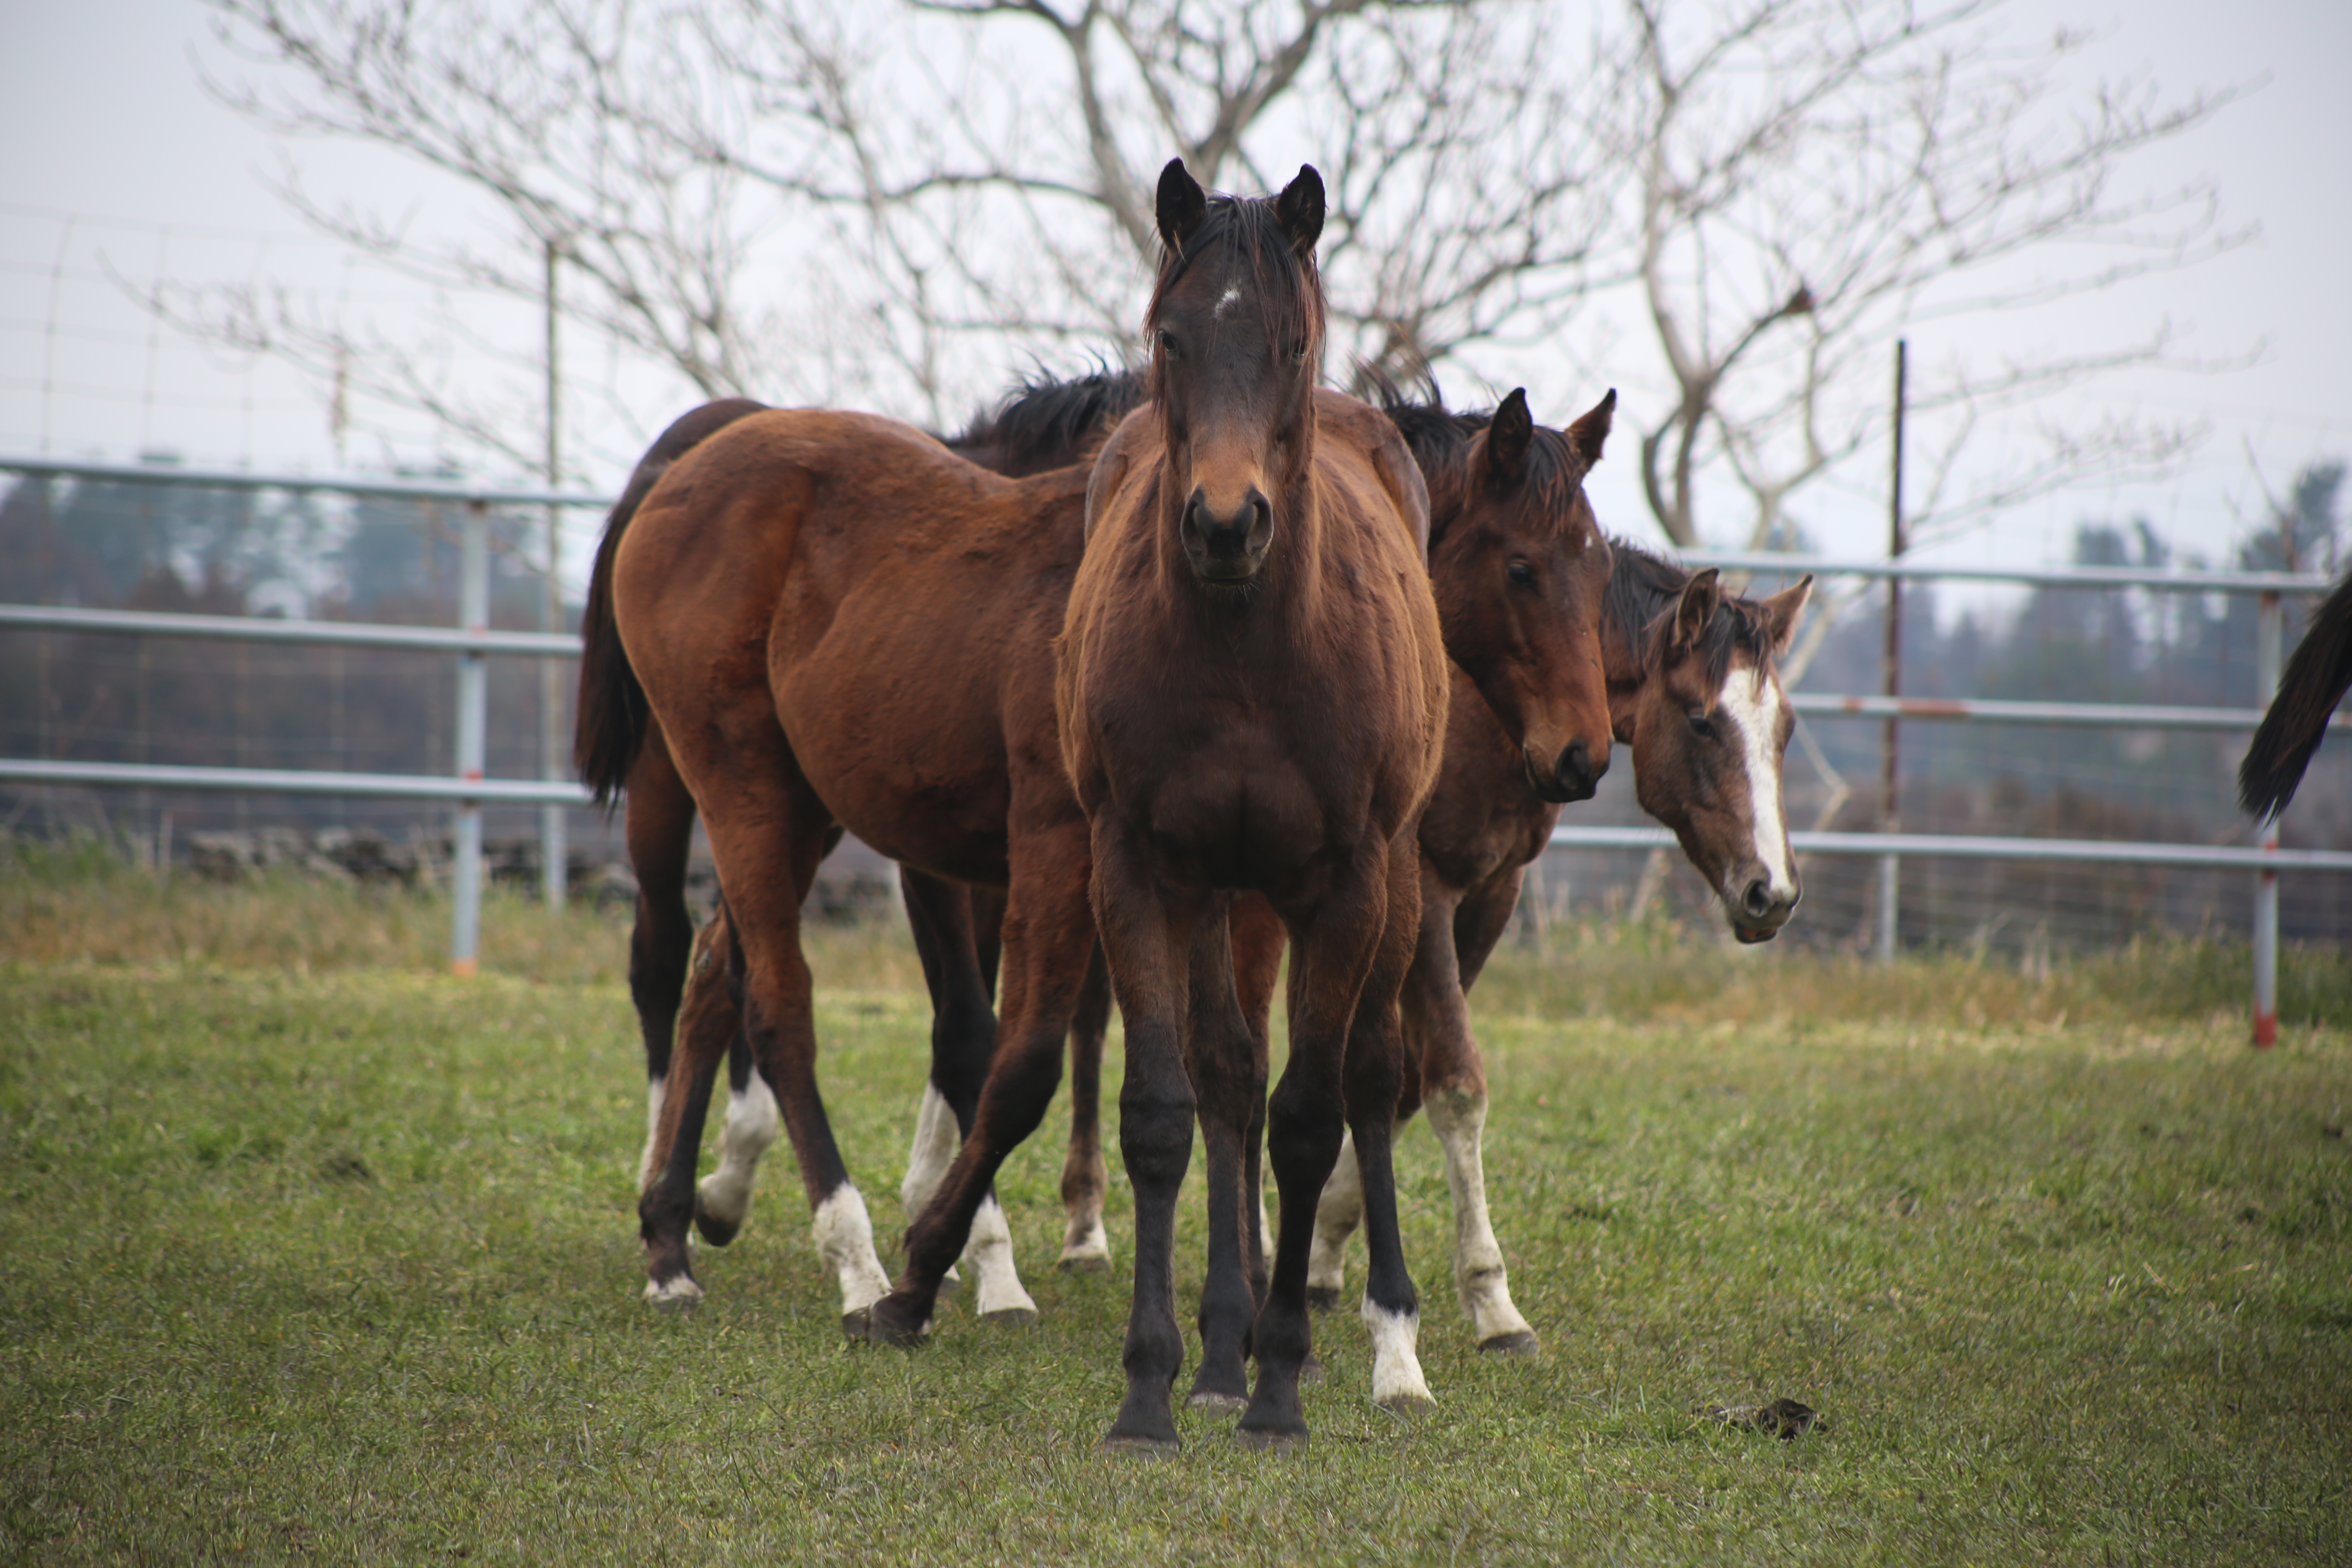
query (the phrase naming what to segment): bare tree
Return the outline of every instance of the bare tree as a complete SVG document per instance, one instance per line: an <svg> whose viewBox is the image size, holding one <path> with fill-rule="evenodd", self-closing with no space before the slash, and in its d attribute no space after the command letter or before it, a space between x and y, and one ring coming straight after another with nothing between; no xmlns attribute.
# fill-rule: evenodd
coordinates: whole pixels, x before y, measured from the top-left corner
<svg viewBox="0 0 2352 1568"><path fill-rule="evenodd" d="M2165 104L2132 82L2068 97L2063 85L2089 40L2074 33L2014 46L1990 24L1999 0L1964 0L1924 8L1913 0L1625 0L1627 27L1596 47L1609 51L1610 116L1601 129L1612 163L1626 172L1618 236L1674 395L1641 438L1642 483L1658 525L1678 545L1701 542L1700 473L1712 465L1746 496L1745 543L1759 548L1782 537L1789 499L1872 443L1883 429L1888 346L1899 333L1941 319L2028 308L2201 258L2246 237L2223 226L2210 184L2139 195L2116 190L2129 155L2198 126L2231 98L2226 91ZM2046 431L2042 452L2021 466L1958 481L1959 458L1979 420L2105 371L2166 363L2172 339L2160 323L2138 342L2104 350L1992 363L1957 357L1924 374L1909 401L1921 426L1912 536L1922 541L2087 473L2159 465L2181 450L2191 432L2118 424Z"/></svg>
<svg viewBox="0 0 2352 1568"><path fill-rule="evenodd" d="M349 202L322 199L289 173L284 194L317 227L430 283L538 303L549 245L580 278L561 301L565 315L636 358L670 368L697 392L861 395L940 422L1003 379L1007 361L1075 342L1097 351L1131 332L1150 248L1150 182L1172 151L1208 180L1271 189L1311 147L1336 196L1323 256L1346 350L1389 369L1409 368L1502 335L1556 328L1582 289L1579 267L1606 213L1586 142L1556 133L1575 107L1547 66L1551 43L1538 16L1471 0L1343 0L1219 8L1150 0L923 0L876 15L813 3L632 5L625 0L520 0L487 10L433 0L211 0L221 41L256 68L215 89L247 115L288 134L351 138L392 149L456 178L500 216L491 242L419 234ZM260 290L213 290L160 300L176 315L247 347L276 352L520 458L509 391L470 400L435 352L356 334L341 320Z"/></svg>
<svg viewBox="0 0 2352 1568"><path fill-rule="evenodd" d="M2119 195L2127 158L2209 118L2228 93L2161 103L2138 84L2070 95L2085 41L2074 34L2012 47L1994 25L1998 0L1624 0L1570 41L1553 11L1493 0L916 0L861 8L780 0L206 0L245 73L215 83L230 102L280 131L371 142L446 173L494 213L491 240L425 233L286 181L288 196L318 226L423 279L537 305L551 244L567 258L566 317L693 393L865 402L945 424L1024 357L1117 353L1135 321L1153 239L1148 191L1171 153L1212 184L1272 189L1308 155L1335 195L1322 255L1341 352L1392 374L1431 364L1454 381L1538 356L1594 384L1635 377L1654 360L1667 396L1644 421L1638 458L1650 509L1671 541L1782 538L1793 499L1828 484L1878 437L1890 339L1936 319L2032 306L2228 246L2210 187ZM2087 473L2163 461L2189 433L2119 425L2050 429L2039 457L2002 472L1960 462L1977 424L2104 370L2165 363L2171 342L2163 328L2106 352L1920 367L1916 537ZM175 311L527 460L537 441L511 429L515 387L474 391L427 344L362 338L334 314L248 289L165 300ZM1605 319L1642 329L1600 348L1589 324ZM617 448L643 434L644 414L615 425Z"/></svg>

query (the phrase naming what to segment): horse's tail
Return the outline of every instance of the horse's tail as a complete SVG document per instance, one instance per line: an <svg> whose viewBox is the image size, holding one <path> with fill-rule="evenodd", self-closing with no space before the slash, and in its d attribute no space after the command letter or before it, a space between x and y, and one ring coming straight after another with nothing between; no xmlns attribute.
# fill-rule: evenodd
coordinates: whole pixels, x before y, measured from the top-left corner
<svg viewBox="0 0 2352 1568"><path fill-rule="evenodd" d="M2331 715L2352 684L2352 570L2313 616L2305 637L2286 664L2278 689L2254 737L2239 771L2239 801L2245 811L2264 820L2283 811L2295 792L2309 762L2322 742Z"/></svg>
<svg viewBox="0 0 2352 1568"><path fill-rule="evenodd" d="M612 605L612 574L618 545L636 510L669 466L711 435L746 416L764 411L766 405L749 399L732 398L707 403L677 419L657 437L636 466L623 494L609 515L594 562L582 622L583 650L575 721L574 765L600 805L614 803L644 743L649 721L649 706L616 632Z"/></svg>

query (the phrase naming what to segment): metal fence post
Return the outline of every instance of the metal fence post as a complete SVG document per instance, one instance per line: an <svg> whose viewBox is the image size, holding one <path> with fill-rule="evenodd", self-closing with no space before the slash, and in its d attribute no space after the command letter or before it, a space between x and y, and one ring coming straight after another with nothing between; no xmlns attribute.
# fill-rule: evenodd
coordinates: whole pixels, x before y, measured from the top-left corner
<svg viewBox="0 0 2352 1568"><path fill-rule="evenodd" d="M2277 977L2279 923L2277 869L2268 863L2255 872L2253 915L2254 1006L2252 1043L2258 1049L2272 1047L2277 1038ZM2259 595L2256 634L2257 700L2266 707L2275 695L2280 677L2284 635L2283 596L2273 590ZM2265 855L2275 856L2279 847L2279 819L2274 815L2262 826L2259 844Z"/></svg>
<svg viewBox="0 0 2352 1568"><path fill-rule="evenodd" d="M452 971L459 976L470 976L478 973L482 870L482 816L479 798L462 799L456 813L452 881L453 896ZM487 656L481 648L460 653L457 676L456 757L458 779L478 784L485 776L487 710ZM488 506L478 500L465 506L458 620L462 629L474 633L486 632L488 615Z"/></svg>

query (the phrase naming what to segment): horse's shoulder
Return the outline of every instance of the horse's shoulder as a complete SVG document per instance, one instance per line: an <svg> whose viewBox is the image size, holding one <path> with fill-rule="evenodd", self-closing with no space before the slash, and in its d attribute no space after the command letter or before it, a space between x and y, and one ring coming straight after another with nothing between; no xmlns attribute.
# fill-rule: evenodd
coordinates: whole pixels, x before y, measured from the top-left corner
<svg viewBox="0 0 2352 1568"><path fill-rule="evenodd" d="M1430 500L1424 478L1395 425L1383 412L1356 398L1327 389L1317 394L1317 443L1318 452L1329 449L1349 466L1358 468L1378 493L1378 500L1404 522L1416 559L1425 561L1430 535Z"/></svg>

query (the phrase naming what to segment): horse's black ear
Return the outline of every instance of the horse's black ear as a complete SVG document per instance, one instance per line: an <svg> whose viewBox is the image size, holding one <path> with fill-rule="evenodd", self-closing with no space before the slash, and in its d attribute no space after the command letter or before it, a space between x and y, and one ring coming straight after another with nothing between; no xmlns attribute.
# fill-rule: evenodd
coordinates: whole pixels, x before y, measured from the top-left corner
<svg viewBox="0 0 2352 1568"><path fill-rule="evenodd" d="M1715 617L1720 600L1719 573L1716 568L1706 568L1692 575L1686 584L1676 608L1673 640L1677 647L1694 647Z"/></svg>
<svg viewBox="0 0 2352 1568"><path fill-rule="evenodd" d="M1811 595L1814 577L1808 573L1797 584L1764 600L1762 605L1774 655L1777 658L1788 651Z"/></svg>
<svg viewBox="0 0 2352 1568"><path fill-rule="evenodd" d="M1171 160L1163 169L1158 186L1156 207L1157 223L1163 243L1171 252L1181 252L1185 243L1198 228L1206 214L1206 195L1198 183L1191 176L1181 157Z"/></svg>
<svg viewBox="0 0 2352 1568"><path fill-rule="evenodd" d="M1505 486L1517 484L1523 477L1534 427L1524 388L1517 388L1496 409L1487 430L1486 461L1489 481Z"/></svg>
<svg viewBox="0 0 2352 1568"><path fill-rule="evenodd" d="M1606 438L1610 432L1617 395L1612 387L1598 404L1570 426L1567 432L1571 447L1582 460L1588 469L1601 460Z"/></svg>
<svg viewBox="0 0 2352 1568"><path fill-rule="evenodd" d="M1318 172L1311 165L1302 164L1298 175L1280 193L1276 208L1277 217L1289 235L1295 250L1302 257L1311 254L1319 237L1326 216L1326 191Z"/></svg>

